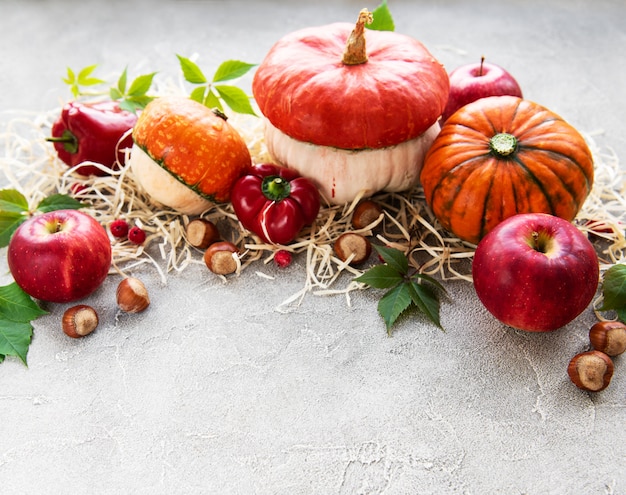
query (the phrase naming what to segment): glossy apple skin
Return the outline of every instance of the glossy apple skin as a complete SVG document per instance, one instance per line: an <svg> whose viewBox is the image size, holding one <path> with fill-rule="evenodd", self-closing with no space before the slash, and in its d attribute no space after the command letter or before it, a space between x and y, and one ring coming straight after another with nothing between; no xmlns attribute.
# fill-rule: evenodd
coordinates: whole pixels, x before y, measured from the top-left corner
<svg viewBox="0 0 626 495"><path fill-rule="evenodd" d="M96 290L105 280L111 265L111 244L105 229L93 217L77 210L58 210L34 216L20 225L13 235L8 246L7 257L9 268L16 283L29 295L39 300L60 303L69 302L84 298Z"/></svg>
<svg viewBox="0 0 626 495"><path fill-rule="evenodd" d="M521 88L513 76L500 66L486 62L482 62L482 74L481 71L481 62L458 67L449 74L450 88L447 104L442 115L442 124L458 109L483 97L508 95L512 96L523 97Z"/></svg>
<svg viewBox="0 0 626 495"><path fill-rule="evenodd" d="M573 320L586 309L597 292L599 280L599 262L593 245L572 223L552 215L531 213L512 216L500 223L480 241L475 252L472 268L473 282L477 295L488 311L501 322L514 328L531 332L547 332L561 328ZM551 239L545 253L534 248L533 232L540 233L540 239Z"/></svg>

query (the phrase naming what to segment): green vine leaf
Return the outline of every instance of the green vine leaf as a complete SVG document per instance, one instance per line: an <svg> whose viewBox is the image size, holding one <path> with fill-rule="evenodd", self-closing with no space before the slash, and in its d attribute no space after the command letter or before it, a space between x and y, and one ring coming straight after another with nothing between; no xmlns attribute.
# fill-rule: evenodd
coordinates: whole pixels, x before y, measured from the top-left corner
<svg viewBox="0 0 626 495"><path fill-rule="evenodd" d="M190 59L186 57L177 54L182 72L184 77L186 81L192 84L204 84L208 82L204 74L198 65Z"/></svg>
<svg viewBox="0 0 626 495"><path fill-rule="evenodd" d="M110 88L109 95L112 100L118 101L121 109L133 112L144 108L155 97L147 95L153 83L156 72L140 75L135 78L128 88L128 75L126 67L117 81L117 85Z"/></svg>
<svg viewBox="0 0 626 495"><path fill-rule="evenodd" d="M44 213L57 210L68 209L82 209L85 205L76 199L64 194L56 194L53 194L45 198L37 205L36 210L41 213Z"/></svg>
<svg viewBox="0 0 626 495"><path fill-rule="evenodd" d="M407 257L398 249L381 246L374 246L384 264L374 266L354 280L377 289L387 289L379 301L378 306L378 311L385 323L388 335L391 335L393 326L402 313L414 307L438 327L443 330L440 320L440 303L437 291L446 291L440 282L428 275L417 272L409 274L409 265Z"/></svg>
<svg viewBox="0 0 626 495"><path fill-rule="evenodd" d="M381 4L374 9L373 13L373 22L366 27L369 29L383 31L395 31L395 24L394 22L387 4L387 0L383 0Z"/></svg>
<svg viewBox="0 0 626 495"><path fill-rule="evenodd" d="M408 273L408 259L402 252L397 249L383 246L375 246L375 249L385 263L400 274L405 275Z"/></svg>
<svg viewBox="0 0 626 495"><path fill-rule="evenodd" d="M33 329L31 321L48 313L42 310L17 284L13 283L8 285L0 287L0 362L4 361L6 356L16 356L27 366L27 354L32 338Z"/></svg>
<svg viewBox="0 0 626 495"><path fill-rule="evenodd" d="M371 287L381 289L386 289L397 285L404 281L404 277L397 270L387 264L377 265L371 268L362 275L355 279L359 282L363 283Z"/></svg>
<svg viewBox="0 0 626 495"><path fill-rule="evenodd" d="M32 331L33 327L28 323L18 323L2 319L0 319L0 355L3 361L6 356L16 356L22 361L24 365L27 365L27 354L32 338Z"/></svg>
<svg viewBox="0 0 626 495"><path fill-rule="evenodd" d="M256 115L250 101L250 99L243 90L235 86L225 85L215 85L214 87L223 101L235 112L243 114Z"/></svg>
<svg viewBox="0 0 626 495"><path fill-rule="evenodd" d="M216 108L223 111L223 106L221 101L217 95L213 90L209 90L206 95L203 101L205 106L209 108Z"/></svg>
<svg viewBox="0 0 626 495"><path fill-rule="evenodd" d="M409 285L405 284L399 284L384 294L378 304L378 310L384 321L387 329L387 333L391 336L391 329L399 316L410 306L412 301Z"/></svg>
<svg viewBox="0 0 626 495"><path fill-rule="evenodd" d="M252 64L237 60L228 60L221 63L214 75L212 80L214 83L232 80L243 76L247 73L258 64Z"/></svg>
<svg viewBox="0 0 626 495"><path fill-rule="evenodd" d="M426 285L413 281L407 285L411 288L410 293L413 303L438 327L442 329L439 312L440 308L440 304L436 294L432 288Z"/></svg>
<svg viewBox="0 0 626 495"><path fill-rule="evenodd" d="M82 95L89 94L83 87L91 87L106 83L105 81L99 78L93 77L92 74L98 66L96 64L85 67L78 71L78 74L67 66L67 77L62 79L65 83L69 85L73 96L77 98Z"/></svg>
<svg viewBox="0 0 626 495"><path fill-rule="evenodd" d="M35 207L34 211L30 211L27 200L19 191L12 189L0 190L0 248L8 246L11 238L16 229L32 215L38 213L44 213L56 210L65 209L78 209L86 206L70 196L62 194L53 194L45 198Z"/></svg>
<svg viewBox="0 0 626 495"><path fill-rule="evenodd" d="M24 195L18 191L13 189L0 190L0 210L6 212L17 213L21 214L28 211L28 202Z"/></svg>
<svg viewBox="0 0 626 495"><path fill-rule="evenodd" d="M620 320L626 323L626 265L622 264L616 264L609 268L604 275L602 288L603 298L603 302L602 307L598 309L601 311L615 310Z"/></svg>
<svg viewBox="0 0 626 495"><path fill-rule="evenodd" d="M257 65L237 60L229 60L222 62L215 72L210 83L206 75L196 63L187 57L177 54L177 56L184 78L189 84L200 85L191 91L190 98L195 101L199 102L210 108L215 108L224 111L224 104L236 113L256 115L252 106L250 97L243 90L236 86L216 83L228 81L241 77Z"/></svg>
<svg viewBox="0 0 626 495"><path fill-rule="evenodd" d="M11 238L16 229L27 219L27 216L17 213L15 213L0 211L0 247L4 247L8 246Z"/></svg>
<svg viewBox="0 0 626 495"><path fill-rule="evenodd" d="M15 322L26 323L48 313L43 310L15 283L0 287L0 317Z"/></svg>

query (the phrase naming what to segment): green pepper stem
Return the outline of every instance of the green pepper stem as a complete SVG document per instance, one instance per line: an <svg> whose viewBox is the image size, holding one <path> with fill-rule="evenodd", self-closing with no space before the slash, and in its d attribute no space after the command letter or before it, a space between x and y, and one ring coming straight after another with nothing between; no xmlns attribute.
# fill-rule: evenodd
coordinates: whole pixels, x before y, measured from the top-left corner
<svg viewBox="0 0 626 495"><path fill-rule="evenodd" d="M66 129L61 136L55 137L53 136L46 138L46 141L56 143L56 142L64 144L64 149L69 153L76 153L78 150L78 140L75 135Z"/></svg>
<svg viewBox="0 0 626 495"><path fill-rule="evenodd" d="M261 187L262 193L269 199L273 201L281 201L289 196L291 189L289 181L279 176L271 176L264 178Z"/></svg>

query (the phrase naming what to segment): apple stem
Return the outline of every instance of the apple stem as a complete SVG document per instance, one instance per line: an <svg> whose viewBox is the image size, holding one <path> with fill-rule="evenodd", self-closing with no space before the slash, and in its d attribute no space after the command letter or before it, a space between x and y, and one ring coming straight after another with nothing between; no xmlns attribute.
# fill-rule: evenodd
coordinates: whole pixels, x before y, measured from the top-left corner
<svg viewBox="0 0 626 495"><path fill-rule="evenodd" d="M537 231L534 231L531 233L532 241L531 247L536 251L543 254L547 253L550 247L551 243L550 237Z"/></svg>
<svg viewBox="0 0 626 495"><path fill-rule="evenodd" d="M481 58L480 67L478 76L481 77L483 74L483 67L485 59L485 58L484 54Z"/></svg>

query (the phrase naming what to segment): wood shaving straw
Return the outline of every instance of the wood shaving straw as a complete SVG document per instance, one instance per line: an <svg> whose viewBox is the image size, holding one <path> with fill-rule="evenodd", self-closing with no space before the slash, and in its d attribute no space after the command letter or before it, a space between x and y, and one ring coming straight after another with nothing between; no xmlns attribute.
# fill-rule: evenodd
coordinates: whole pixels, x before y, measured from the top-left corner
<svg viewBox="0 0 626 495"><path fill-rule="evenodd" d="M152 265L165 285L169 272L183 272L190 264L203 264L202 253L187 242L185 231L190 218L152 201L142 190L128 167L123 167L109 176L87 178L79 176L58 159L52 145L45 141L60 110L56 109L45 114L23 113L12 115L0 135L4 151L0 164L4 179L2 187L17 189L27 197L31 208L52 193L72 194L72 188L78 185L84 188L76 197L88 205L85 210L106 227L115 219L122 218L146 231L146 242L140 246L111 237L113 252L112 271L124 273L146 264ZM471 281L471 260L475 246L464 242L443 230L426 205L421 187L402 193L379 193L372 198L382 206L384 213L370 225L356 232L373 237L378 243L399 249L407 255L411 264L425 273L446 280ZM361 198L357 197L353 202L341 206L324 204L314 225L305 228L291 244L280 248L305 257L306 267L302 288L277 306L278 311L288 311L290 307L300 304L306 294L325 295L344 294L349 305L351 291L366 288L353 280L367 268L356 268L336 257L333 251L333 243L343 232L352 231L351 220L354 209ZM595 167L595 182L592 190L576 221L577 226L597 243L602 271L625 260L626 195L624 177L614 151L599 151L591 134L586 139L594 155ZM200 216L220 224L220 230L229 232L232 242L240 247L238 274L258 261L271 262L278 246L264 243L255 235L242 228L230 204L215 205ZM255 163L272 161L265 148L261 119L235 114L228 120L245 138ZM258 276L271 280L275 278L257 270Z"/></svg>

